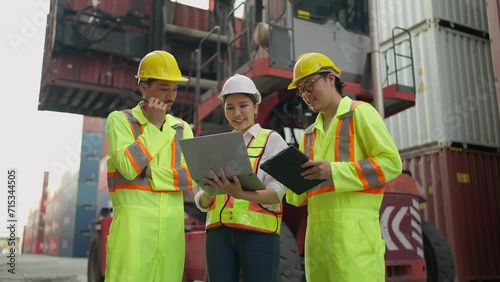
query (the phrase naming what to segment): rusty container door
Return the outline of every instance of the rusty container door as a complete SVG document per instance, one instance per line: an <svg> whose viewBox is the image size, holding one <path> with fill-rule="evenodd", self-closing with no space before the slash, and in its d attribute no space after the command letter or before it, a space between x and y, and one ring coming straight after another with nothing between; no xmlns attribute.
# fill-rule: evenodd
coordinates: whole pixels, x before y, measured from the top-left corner
<svg viewBox="0 0 500 282"><path fill-rule="evenodd" d="M426 199L426 203L421 205L421 211L423 219L436 226L447 239L454 255L456 270L456 281L474 281L486 279L500 279L500 224L500 153L495 149L483 148L476 150L434 145L407 150L401 152L405 169L410 170L416 180L419 191Z"/></svg>

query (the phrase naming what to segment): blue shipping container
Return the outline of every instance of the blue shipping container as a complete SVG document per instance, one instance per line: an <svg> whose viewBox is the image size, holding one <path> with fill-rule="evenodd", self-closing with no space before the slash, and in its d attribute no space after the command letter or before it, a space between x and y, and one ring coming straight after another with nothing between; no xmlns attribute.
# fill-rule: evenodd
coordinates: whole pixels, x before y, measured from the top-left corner
<svg viewBox="0 0 500 282"><path fill-rule="evenodd" d="M67 232L61 233L59 248L59 256L72 257L87 257L87 253L92 233L91 231L69 231Z"/></svg>
<svg viewBox="0 0 500 282"><path fill-rule="evenodd" d="M63 212L74 208L76 204L77 192L78 186L78 182L74 182L69 184L61 188L62 192L62 196L60 204L61 210Z"/></svg>
<svg viewBox="0 0 500 282"><path fill-rule="evenodd" d="M95 205L89 205L87 206L75 206L71 209L64 211L61 217L61 233L72 231L70 232L88 231L93 229L92 222L95 218L96 213L96 209Z"/></svg>
<svg viewBox="0 0 500 282"><path fill-rule="evenodd" d="M65 232L73 231L75 228L75 219L76 205L74 205L62 211L61 219L60 232L61 234Z"/></svg>
<svg viewBox="0 0 500 282"><path fill-rule="evenodd" d="M91 131L86 131L82 133L82 137L81 156L82 158L91 157L99 157L101 154L102 143L103 137L102 133L90 132Z"/></svg>
<svg viewBox="0 0 500 282"><path fill-rule="evenodd" d="M61 233L59 241L59 256L70 257L74 256L73 255L73 247L74 235L73 230L69 230L71 231L67 231L61 232Z"/></svg>
<svg viewBox="0 0 500 282"><path fill-rule="evenodd" d="M84 157L82 156L80 164L80 167L79 182L98 182L99 172L99 165L100 159L97 157Z"/></svg>
<svg viewBox="0 0 500 282"><path fill-rule="evenodd" d="M92 221L95 219L96 209L95 205L91 205L93 206L81 206L76 208L75 217L75 231L89 231L93 229L92 225Z"/></svg>
<svg viewBox="0 0 500 282"><path fill-rule="evenodd" d="M98 182L94 181L80 181L78 184L78 190L76 200L76 205L79 206L94 206L96 205L97 197L97 190Z"/></svg>

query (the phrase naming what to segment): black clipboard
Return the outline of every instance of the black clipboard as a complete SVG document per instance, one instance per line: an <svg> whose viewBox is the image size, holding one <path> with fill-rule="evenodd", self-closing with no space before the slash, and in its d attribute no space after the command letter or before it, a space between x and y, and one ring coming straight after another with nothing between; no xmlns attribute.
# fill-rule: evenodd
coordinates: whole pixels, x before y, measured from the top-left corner
<svg viewBox="0 0 500 282"><path fill-rule="evenodd" d="M294 146L291 145L279 153L270 159L269 159L260 165L261 169L273 177L295 193L299 195L325 181L320 179L310 180L305 179L299 174L307 168L301 168L302 164L309 160L308 157Z"/></svg>

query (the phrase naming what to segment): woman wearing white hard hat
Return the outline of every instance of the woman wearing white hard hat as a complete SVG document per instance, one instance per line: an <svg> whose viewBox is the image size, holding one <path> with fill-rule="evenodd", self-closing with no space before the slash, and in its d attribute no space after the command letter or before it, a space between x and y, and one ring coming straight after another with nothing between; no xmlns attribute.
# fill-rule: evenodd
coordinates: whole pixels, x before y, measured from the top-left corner
<svg viewBox="0 0 500 282"><path fill-rule="evenodd" d="M205 245L208 276L210 281L225 282L238 281L241 270L244 281L279 281L280 242L279 235L281 224L282 205L281 201L286 191L283 185L259 168L259 164L264 162L286 148L287 144L278 133L268 129L263 129L255 120L262 97L251 79L243 75L236 74L226 81L219 98L223 100L225 115L231 126L236 130L242 132L254 171L265 186L266 190L251 191L243 190L237 177L227 180L222 169L220 178L213 172L214 181L209 181L211 189L223 189L228 194L218 195L212 195L207 189L199 191L195 197L195 201L200 210L207 212L206 231L206 240Z"/></svg>

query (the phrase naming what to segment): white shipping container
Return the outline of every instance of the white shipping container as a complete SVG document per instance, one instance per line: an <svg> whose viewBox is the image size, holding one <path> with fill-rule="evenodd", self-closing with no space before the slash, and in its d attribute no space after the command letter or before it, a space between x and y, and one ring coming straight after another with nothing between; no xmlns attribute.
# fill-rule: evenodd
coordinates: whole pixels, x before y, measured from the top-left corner
<svg viewBox="0 0 500 282"><path fill-rule="evenodd" d="M488 32L488 26L485 0L378 0L378 11L379 41L383 42L392 38L392 30L395 26L408 29L418 25L423 22L436 19L441 19L482 31Z"/></svg>
<svg viewBox="0 0 500 282"><path fill-rule="evenodd" d="M436 24L430 22L412 30L412 37L416 92L416 103L413 107L386 119L386 123L399 149L405 149L436 142L443 144L454 142L500 148L500 118L497 105L490 45L490 41L448 29L443 29ZM407 70L399 73L399 84L412 86L412 73ZM393 44L389 42L381 47L381 51L387 50ZM408 63L408 59L397 59L399 66ZM407 55L409 49L401 45L400 51ZM394 84L394 77L390 77L389 84ZM382 78L385 78L385 70L382 70ZM388 59L390 66L395 62Z"/></svg>

